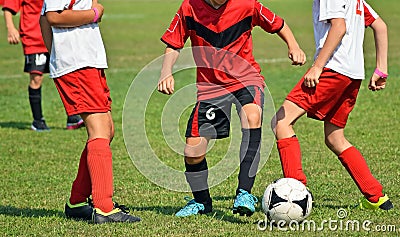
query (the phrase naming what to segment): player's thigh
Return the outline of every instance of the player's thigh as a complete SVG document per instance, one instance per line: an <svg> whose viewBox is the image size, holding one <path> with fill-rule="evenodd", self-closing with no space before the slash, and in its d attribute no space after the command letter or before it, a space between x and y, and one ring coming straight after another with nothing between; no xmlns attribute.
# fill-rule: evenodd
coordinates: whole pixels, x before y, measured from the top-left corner
<svg viewBox="0 0 400 237"><path fill-rule="evenodd" d="M244 128L257 128L261 127L262 121L263 108L264 100L264 94L260 87L254 86L248 86L237 91L233 93L235 98L234 102L236 106L237 111L240 117L242 126Z"/></svg>
<svg viewBox="0 0 400 237"><path fill-rule="evenodd" d="M104 113L82 113L81 116L85 123L85 126L87 130L89 140L99 138L112 139L113 133L113 123L112 118L109 111Z"/></svg>

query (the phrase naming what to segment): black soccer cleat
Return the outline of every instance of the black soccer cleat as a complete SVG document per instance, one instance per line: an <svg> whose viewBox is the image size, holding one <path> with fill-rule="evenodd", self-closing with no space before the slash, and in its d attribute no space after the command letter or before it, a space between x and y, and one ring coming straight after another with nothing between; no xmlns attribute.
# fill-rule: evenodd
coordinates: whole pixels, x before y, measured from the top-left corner
<svg viewBox="0 0 400 237"><path fill-rule="evenodd" d="M142 220L140 218L129 214L129 209L123 205L117 205L119 204L114 202L114 209L108 213L104 213L104 212L97 208L95 208L93 213L92 218L93 223L98 224L108 223L113 222L127 222L129 223L138 222Z"/></svg>
<svg viewBox="0 0 400 237"><path fill-rule="evenodd" d="M74 205L70 204L69 200L65 205L65 214L67 218L78 220L90 220L92 219L93 209L90 199L88 199L88 202L79 203Z"/></svg>
<svg viewBox="0 0 400 237"><path fill-rule="evenodd" d="M385 196L379 198L378 202L374 203L370 202L369 200L364 197L362 197L359 201L359 207L362 209L366 209L375 210L379 209L388 211L389 210L393 208L393 205L387 195L383 195Z"/></svg>
<svg viewBox="0 0 400 237"><path fill-rule="evenodd" d="M77 129L81 127L85 126L83 119L78 115L71 115L73 116L68 116L67 121L66 129L68 130L72 130Z"/></svg>
<svg viewBox="0 0 400 237"><path fill-rule="evenodd" d="M31 129L38 132L49 131L50 131L50 129L46 124L45 120L43 119L41 120L35 120L32 122Z"/></svg>

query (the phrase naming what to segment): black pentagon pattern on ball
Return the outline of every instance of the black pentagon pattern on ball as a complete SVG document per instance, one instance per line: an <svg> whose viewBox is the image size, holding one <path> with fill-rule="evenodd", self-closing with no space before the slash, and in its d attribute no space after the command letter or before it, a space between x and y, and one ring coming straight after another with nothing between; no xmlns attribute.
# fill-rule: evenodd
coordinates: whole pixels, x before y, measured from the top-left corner
<svg viewBox="0 0 400 237"><path fill-rule="evenodd" d="M310 194L307 194L305 198L301 200L293 201L292 202L298 205L302 208L303 214L303 216L306 216L308 208L308 203L309 203L308 201L310 197Z"/></svg>
<svg viewBox="0 0 400 237"><path fill-rule="evenodd" d="M286 202L288 201L284 199L277 195L278 194L274 191L276 190L274 188L270 194L269 202L270 204L268 208L271 209L277 204L281 202Z"/></svg>

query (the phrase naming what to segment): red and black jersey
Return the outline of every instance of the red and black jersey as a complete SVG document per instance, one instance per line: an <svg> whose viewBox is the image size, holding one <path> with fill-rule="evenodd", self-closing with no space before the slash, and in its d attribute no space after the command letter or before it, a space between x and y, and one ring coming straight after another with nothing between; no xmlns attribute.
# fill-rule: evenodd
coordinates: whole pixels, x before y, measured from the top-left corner
<svg viewBox="0 0 400 237"><path fill-rule="evenodd" d="M42 36L40 27L39 22L40 15L43 3L43 0L4 0L3 10L7 9L14 15L18 12L20 12L20 21L19 30L24 52L24 54L29 54L42 53L47 52Z"/></svg>
<svg viewBox="0 0 400 237"><path fill-rule="evenodd" d="M272 33L280 32L284 24L283 19L275 14L256 0L229 0L223 5L219 9L215 9L203 0L184 0L182 4L161 40L169 46L176 49L183 48L187 39L190 38L193 54L197 68L197 77L198 99L201 100L213 98L232 92L247 86L258 86L261 88L265 87L264 80L260 73L261 69L254 59L252 52L252 37L251 32L254 26L259 26L267 32Z"/></svg>

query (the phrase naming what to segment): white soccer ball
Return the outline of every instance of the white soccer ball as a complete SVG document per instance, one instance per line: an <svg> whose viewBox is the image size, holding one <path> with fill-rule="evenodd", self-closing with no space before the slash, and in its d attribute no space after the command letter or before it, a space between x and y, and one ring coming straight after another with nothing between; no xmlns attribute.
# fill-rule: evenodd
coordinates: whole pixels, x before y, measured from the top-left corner
<svg viewBox="0 0 400 237"><path fill-rule="evenodd" d="M312 207L312 196L304 184L297 180L292 178L281 178L270 184L265 190L262 201L262 208L272 225L283 225L288 224L293 221L299 223L305 219L310 215Z"/></svg>

